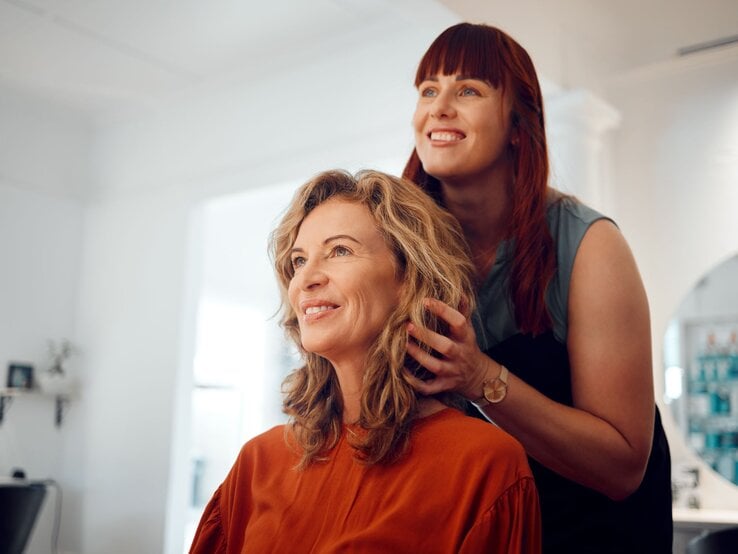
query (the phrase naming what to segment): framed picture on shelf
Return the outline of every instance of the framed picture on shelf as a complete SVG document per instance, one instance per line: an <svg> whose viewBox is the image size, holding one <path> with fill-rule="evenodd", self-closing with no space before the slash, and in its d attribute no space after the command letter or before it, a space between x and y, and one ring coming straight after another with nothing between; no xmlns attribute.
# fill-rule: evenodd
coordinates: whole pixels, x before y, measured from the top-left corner
<svg viewBox="0 0 738 554"><path fill-rule="evenodd" d="M7 387L17 389L31 389L33 385L33 368L31 364L11 363L8 365L7 380Z"/></svg>

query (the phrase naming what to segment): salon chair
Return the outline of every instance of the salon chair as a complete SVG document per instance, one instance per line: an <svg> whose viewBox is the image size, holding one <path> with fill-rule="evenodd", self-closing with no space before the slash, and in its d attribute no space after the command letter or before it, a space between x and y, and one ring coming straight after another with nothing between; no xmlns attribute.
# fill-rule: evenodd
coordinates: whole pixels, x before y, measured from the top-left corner
<svg viewBox="0 0 738 554"><path fill-rule="evenodd" d="M686 550L687 554L734 554L738 553L738 527L731 527L729 528L706 532L696 537L689 542Z"/></svg>
<svg viewBox="0 0 738 554"><path fill-rule="evenodd" d="M46 494L46 488L44 484L31 482L24 480L13 480L5 482L0 482L0 553L7 554L22 554L27 543Z"/></svg>

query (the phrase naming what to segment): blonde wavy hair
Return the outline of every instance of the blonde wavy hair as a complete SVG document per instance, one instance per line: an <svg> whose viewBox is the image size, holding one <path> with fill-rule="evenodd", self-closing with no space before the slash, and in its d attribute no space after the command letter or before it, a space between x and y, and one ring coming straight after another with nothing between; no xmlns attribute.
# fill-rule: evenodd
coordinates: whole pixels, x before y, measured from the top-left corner
<svg viewBox="0 0 738 554"><path fill-rule="evenodd" d="M319 461L339 440L342 427L342 395L333 367L327 360L302 348L297 315L290 305L286 291L294 274L290 254L302 223L310 212L327 200L336 198L366 206L392 253L399 279L404 283L397 306L368 352L357 432L350 434L350 443L357 451L357 458L366 464L391 463L407 449L410 429L418 414L417 396L405 373L406 367L422 378L429 376L406 352L408 336L405 328L408 321L442 332L446 327L424 308L423 299L431 297L469 313L474 309L473 268L462 231L457 221L418 187L409 181L375 171L362 171L353 176L345 171L335 170L319 174L300 188L270 238L270 252L279 283L282 301L282 325L302 354L304 365L289 374L283 384L283 410L291 418L288 427L302 456L298 467L304 468L314 461ZM449 405L461 406L460 397L448 393L438 399Z"/></svg>

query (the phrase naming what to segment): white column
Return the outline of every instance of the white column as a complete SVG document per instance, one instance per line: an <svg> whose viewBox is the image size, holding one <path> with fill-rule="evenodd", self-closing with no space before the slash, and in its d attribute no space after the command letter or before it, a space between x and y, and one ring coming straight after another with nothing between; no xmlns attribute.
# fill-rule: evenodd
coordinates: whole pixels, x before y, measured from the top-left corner
<svg viewBox="0 0 738 554"><path fill-rule="evenodd" d="M551 183L555 188L574 195L587 204L602 211L609 212L613 210L608 193L609 189L611 148L608 138L609 132L620 125L621 115L615 108L588 90L577 89L557 93L547 98L545 103L549 151L551 158Z"/></svg>

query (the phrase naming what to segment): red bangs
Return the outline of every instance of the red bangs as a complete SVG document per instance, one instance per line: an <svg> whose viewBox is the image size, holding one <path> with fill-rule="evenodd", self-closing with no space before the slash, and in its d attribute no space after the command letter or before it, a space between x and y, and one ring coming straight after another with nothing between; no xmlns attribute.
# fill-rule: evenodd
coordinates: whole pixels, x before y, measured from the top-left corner
<svg viewBox="0 0 738 554"><path fill-rule="evenodd" d="M495 37L494 44L490 44L490 27L462 23L449 28L439 35L426 52L419 64L415 80L416 87L429 77L441 74L446 75L457 74L485 80L497 89L504 81L504 65L503 58L506 48L499 35Z"/></svg>

